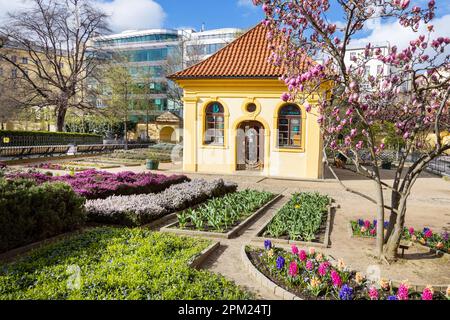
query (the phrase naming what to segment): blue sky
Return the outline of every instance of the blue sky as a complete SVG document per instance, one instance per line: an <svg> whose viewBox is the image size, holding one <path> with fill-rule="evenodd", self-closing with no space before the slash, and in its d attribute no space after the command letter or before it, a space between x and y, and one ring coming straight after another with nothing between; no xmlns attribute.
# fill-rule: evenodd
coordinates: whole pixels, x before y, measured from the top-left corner
<svg viewBox="0 0 450 320"><path fill-rule="evenodd" d="M262 20L264 16L261 9L252 5L251 1L225 0L159 0L158 2L163 8L167 14L165 25L167 27L175 27L186 26L199 28L204 21L208 29L228 27L248 28L256 24Z"/></svg>
<svg viewBox="0 0 450 320"><path fill-rule="evenodd" d="M156 28L171 28L190 27L198 30L204 22L207 29L231 27L246 28L252 27L264 18L261 7L254 7L251 0L94 0L110 17L110 24L113 32L121 32L127 30L134 30ZM396 23L374 21L367 25L361 36L363 41L381 42L380 41L400 42L407 45L411 37L417 36L406 31ZM434 22L437 32L441 35L450 36L450 0L435 0L438 8L436 21ZM8 11L15 11L26 6L26 0L0 0L0 22ZM330 20L335 21L338 25L342 17L338 10L332 5ZM427 5L428 0L411 0L412 5L417 4L421 6ZM332 4L337 2L334 0L330 0Z"/></svg>

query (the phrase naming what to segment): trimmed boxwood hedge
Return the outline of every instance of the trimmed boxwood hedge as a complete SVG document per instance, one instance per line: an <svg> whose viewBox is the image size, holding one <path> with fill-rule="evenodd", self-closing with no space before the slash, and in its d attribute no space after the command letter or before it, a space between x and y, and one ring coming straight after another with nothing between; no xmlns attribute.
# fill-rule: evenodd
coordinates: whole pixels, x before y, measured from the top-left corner
<svg viewBox="0 0 450 320"><path fill-rule="evenodd" d="M22 131L0 130L0 146L6 147L9 146L26 146L49 145L62 145L74 143L79 145L88 144L103 144L103 138L101 135L91 134L60 132L36 131ZM4 138L8 138L10 139L9 143L4 143Z"/></svg>
<svg viewBox="0 0 450 320"><path fill-rule="evenodd" d="M4 252L15 248L39 241L67 232L72 231L80 227L86 220L86 214L84 208L85 199L77 195L68 184L60 183L46 183L38 186L34 181L26 180L10 180L0 179L0 252Z"/></svg>

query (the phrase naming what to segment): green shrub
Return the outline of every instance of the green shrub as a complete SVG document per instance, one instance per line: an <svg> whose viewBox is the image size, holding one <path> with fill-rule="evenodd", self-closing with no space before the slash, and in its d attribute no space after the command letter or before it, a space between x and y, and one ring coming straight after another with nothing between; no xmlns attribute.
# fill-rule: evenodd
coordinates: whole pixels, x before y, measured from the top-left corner
<svg viewBox="0 0 450 320"><path fill-rule="evenodd" d="M74 299L97 300L162 300L241 299L252 297L222 276L205 271L198 271L187 266L189 261L209 245L209 241L182 237L139 229L100 228L88 231L63 241L44 247L12 265L4 266L0 274L0 299L50 299L67 300ZM80 275L77 287L76 274Z"/></svg>
<svg viewBox="0 0 450 320"><path fill-rule="evenodd" d="M59 234L77 229L83 224L86 218L84 210L84 199L76 194L69 185L62 183L47 183L39 185L29 180L10 180L0 179L0 252L2 252L48 238Z"/></svg>

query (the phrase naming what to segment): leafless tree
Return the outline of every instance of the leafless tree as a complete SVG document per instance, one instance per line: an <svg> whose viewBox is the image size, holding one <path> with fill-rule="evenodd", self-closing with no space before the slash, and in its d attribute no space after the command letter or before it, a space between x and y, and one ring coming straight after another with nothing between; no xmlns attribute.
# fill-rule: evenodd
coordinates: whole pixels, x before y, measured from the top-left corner
<svg viewBox="0 0 450 320"><path fill-rule="evenodd" d="M102 12L93 6L90 0L29 0L31 4L30 8L8 14L9 18L0 29L0 37L7 38L5 48L10 42L15 47L27 53L28 64L24 64L20 59L12 59L11 53L12 49L2 49L0 57L18 70L23 82L30 86L31 92L21 103L24 107L51 107L55 109L56 123L58 132L64 130L65 117L68 110L73 109L85 110L95 108L86 97L84 91L88 78L94 73L99 61L96 57L100 52L91 50L89 44L93 38L108 31L107 16Z"/></svg>

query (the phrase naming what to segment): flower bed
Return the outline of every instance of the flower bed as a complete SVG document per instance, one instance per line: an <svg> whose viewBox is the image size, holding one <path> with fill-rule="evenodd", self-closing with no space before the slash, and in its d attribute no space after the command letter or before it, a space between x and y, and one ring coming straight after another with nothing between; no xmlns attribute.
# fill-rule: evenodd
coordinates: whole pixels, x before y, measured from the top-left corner
<svg viewBox="0 0 450 320"><path fill-rule="evenodd" d="M36 181L39 184L47 182L64 182L70 184L76 193L89 199L104 199L110 196L117 195L122 195L145 194L163 191L172 185L181 183L190 180L185 176L176 175L172 176L159 175L150 173L141 173L137 174L132 172L123 172L116 174L100 171L92 170L88 170L83 172L72 175L56 176L34 172L21 172L5 175L9 180L22 179L28 179Z"/></svg>
<svg viewBox="0 0 450 320"><path fill-rule="evenodd" d="M413 227L404 230L403 237L405 240L409 240L420 243L422 245L432 249L436 251L446 253L450 253L450 241L448 232L444 232L440 233L434 232L429 228L425 228L421 231L416 231Z"/></svg>
<svg viewBox="0 0 450 320"><path fill-rule="evenodd" d="M263 236L281 239L297 241L316 242L319 240L320 233L323 235L326 231L326 224L328 216L328 209L331 199L327 196L322 195L318 193L299 193L293 195L291 199L276 215L268 225L264 229Z"/></svg>
<svg viewBox="0 0 450 320"><path fill-rule="evenodd" d="M206 203L195 209L189 209L182 212L177 215L178 221L177 227L181 229L201 231L212 232L225 233L241 223L245 219L273 199L275 195L271 193L252 190L246 190L226 195L222 198L211 199Z"/></svg>
<svg viewBox="0 0 450 320"><path fill-rule="evenodd" d="M255 267L275 284L305 300L447 300L450 296L450 286L446 293L434 290L430 285L421 292L414 292L405 282L397 288L391 287L390 282L382 279L379 283L372 283L361 274L348 270L344 263L341 259L337 264L333 264L326 256L311 249L307 252L293 245L290 252L272 246L271 241L265 241L265 249L257 249L247 247L246 251L249 258Z"/></svg>
<svg viewBox="0 0 450 320"><path fill-rule="evenodd" d="M41 248L15 263L0 266L0 300L170 300L248 299L253 297L222 276L206 271L199 271L189 267L191 260L210 245L208 241L186 238L136 229L101 228L93 230Z"/></svg>
<svg viewBox="0 0 450 320"><path fill-rule="evenodd" d="M209 182L202 180L195 180L190 182L174 185L159 194L147 195L123 196L115 196L102 200L95 200L87 201L86 208L88 215L88 219L93 222L117 224L129 226L137 226L147 224L165 215L179 211L203 202L214 197L219 197L231 192L235 192L238 187L234 184L228 184L221 180Z"/></svg>
<svg viewBox="0 0 450 320"><path fill-rule="evenodd" d="M444 232L440 233L434 232L429 228L425 228L421 231L416 230L411 227L409 228L405 228L402 236L402 240L408 241L412 241L418 243L431 249L436 251L446 253L450 253L450 239L448 232ZM369 220L364 220L360 219L357 221L351 221L352 235L362 237L375 238L377 234L376 227L377 221L370 222ZM389 223L385 221L385 228L387 228Z"/></svg>

